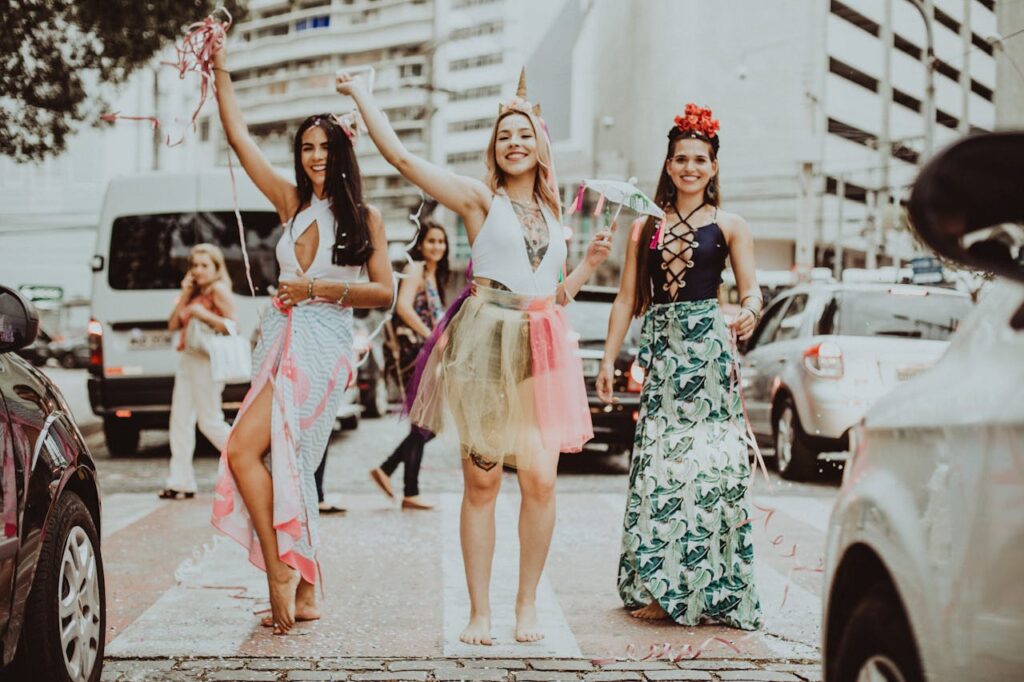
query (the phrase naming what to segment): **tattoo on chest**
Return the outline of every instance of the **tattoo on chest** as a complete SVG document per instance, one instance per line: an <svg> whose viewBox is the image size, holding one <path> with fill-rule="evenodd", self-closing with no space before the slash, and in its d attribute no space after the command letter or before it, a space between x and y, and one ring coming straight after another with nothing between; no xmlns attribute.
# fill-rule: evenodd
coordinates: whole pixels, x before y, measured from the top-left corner
<svg viewBox="0 0 1024 682"><path fill-rule="evenodd" d="M542 212L539 207L521 204L512 200L513 208L522 229L527 252L533 270L536 271L542 261L549 247L550 237L548 226Z"/></svg>

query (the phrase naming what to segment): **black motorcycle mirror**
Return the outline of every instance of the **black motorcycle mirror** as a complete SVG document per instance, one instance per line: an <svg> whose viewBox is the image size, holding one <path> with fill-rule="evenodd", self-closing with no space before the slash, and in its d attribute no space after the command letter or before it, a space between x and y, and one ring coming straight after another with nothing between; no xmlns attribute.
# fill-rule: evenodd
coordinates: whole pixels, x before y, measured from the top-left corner
<svg viewBox="0 0 1024 682"><path fill-rule="evenodd" d="M39 318L34 306L14 290L0 286L0 352L7 352L21 349L29 345L35 340L39 330Z"/></svg>
<svg viewBox="0 0 1024 682"><path fill-rule="evenodd" d="M913 186L909 207L912 226L922 241L942 256L958 263L1024 282L1024 148L1024 132L1001 132L975 135L955 143L938 154L923 168Z"/></svg>

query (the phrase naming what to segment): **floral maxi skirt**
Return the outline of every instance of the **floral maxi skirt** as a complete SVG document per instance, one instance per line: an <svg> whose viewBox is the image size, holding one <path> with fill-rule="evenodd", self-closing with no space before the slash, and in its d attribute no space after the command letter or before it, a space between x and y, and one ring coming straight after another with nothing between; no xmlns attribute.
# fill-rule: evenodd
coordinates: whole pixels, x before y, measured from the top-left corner
<svg viewBox="0 0 1024 682"><path fill-rule="evenodd" d="M755 587L749 506L750 469L742 410L728 343L728 331L715 299L698 301L653 305L644 317L639 361L645 372L630 475L618 578L619 595L627 608L637 608L656 600L675 622L689 626L705 621L753 631L761 626L761 611Z"/></svg>
<svg viewBox="0 0 1024 682"><path fill-rule="evenodd" d="M338 407L352 374L352 309L318 301L289 308L267 308L260 322L259 337L253 358L254 376L235 422L239 422L268 382L272 384L273 396L271 411L271 450L265 461L273 481L273 521L281 560L298 571L304 580L312 584L317 582L318 508L314 474L322 458L334 424ZM220 460L212 519L213 525L248 549L250 562L266 571L264 558L250 517L229 466L226 446Z"/></svg>

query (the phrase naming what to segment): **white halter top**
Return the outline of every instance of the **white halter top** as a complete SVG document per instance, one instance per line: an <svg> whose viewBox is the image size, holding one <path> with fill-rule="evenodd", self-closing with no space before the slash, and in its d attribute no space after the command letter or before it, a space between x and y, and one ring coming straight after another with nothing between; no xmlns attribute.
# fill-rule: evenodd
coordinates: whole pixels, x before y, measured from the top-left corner
<svg viewBox="0 0 1024 682"><path fill-rule="evenodd" d="M331 203L328 198L320 199L314 194L311 198L311 204L297 214L294 221L285 222L283 233L275 248L281 277L288 278L304 276L343 281L353 281L359 276L362 267L336 265L332 263L332 252L335 242L334 226L335 218L330 208ZM319 237L318 247L308 271L303 272L295 253L295 242L314 222L317 226Z"/></svg>
<svg viewBox="0 0 1024 682"><path fill-rule="evenodd" d="M549 229L549 245L537 269L533 271L527 251L522 228L508 196L501 191L493 197L489 212L471 248L474 275L501 283L515 293L533 296L547 296L554 293L564 266L567 250L562 227L542 202L541 209Z"/></svg>

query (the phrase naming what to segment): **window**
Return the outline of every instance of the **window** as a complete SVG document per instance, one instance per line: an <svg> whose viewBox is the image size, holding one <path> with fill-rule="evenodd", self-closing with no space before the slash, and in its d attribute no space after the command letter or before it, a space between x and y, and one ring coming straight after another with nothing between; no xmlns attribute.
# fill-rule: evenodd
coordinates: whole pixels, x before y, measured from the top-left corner
<svg viewBox="0 0 1024 682"><path fill-rule="evenodd" d="M456 121L448 123L448 131L452 133L484 129L490 129L494 124L494 117L482 118L460 121Z"/></svg>
<svg viewBox="0 0 1024 682"><path fill-rule="evenodd" d="M448 164L463 164L481 162L483 161L484 155L482 151L472 151L468 152L461 152L448 154L446 158Z"/></svg>
<svg viewBox="0 0 1024 682"><path fill-rule="evenodd" d="M502 53L492 53L490 54L480 55L473 57L454 60L449 63L449 70L454 71L466 70L472 68L476 68L493 64L500 64L503 58Z"/></svg>
<svg viewBox="0 0 1024 682"><path fill-rule="evenodd" d="M177 289L186 270L189 251L194 244L205 242L218 245L224 252L235 294L249 296L235 215L231 210L205 213L173 213L125 216L115 219L112 228L108 278L112 289L128 290ZM266 295L267 287L277 282L276 243L279 237L280 218L272 211L242 211L242 218L253 281L258 295Z"/></svg>
<svg viewBox="0 0 1024 682"><path fill-rule="evenodd" d="M504 22L500 21L493 21L452 31L450 35L450 39L455 40L463 39L485 35L491 35L501 33L504 28Z"/></svg>
<svg viewBox="0 0 1024 682"><path fill-rule="evenodd" d="M330 15L320 15L299 20L295 24L295 31L302 31L329 27L330 23Z"/></svg>
<svg viewBox="0 0 1024 682"><path fill-rule="evenodd" d="M449 101L457 101L486 98L491 97L498 97L501 93L501 85L493 85L471 88L454 94L449 97Z"/></svg>
<svg viewBox="0 0 1024 682"><path fill-rule="evenodd" d="M767 310L760 323L747 343L747 352L754 349L763 340L767 343L775 333L779 325L783 313L790 300L789 298L783 298L772 303Z"/></svg>
<svg viewBox="0 0 1024 682"><path fill-rule="evenodd" d="M923 295L916 291L904 294L900 288L893 289L841 291L826 306L818 325L818 333L851 336L884 336L934 340L946 340L958 327L962 319L970 312L972 305L968 298L950 295Z"/></svg>
<svg viewBox="0 0 1024 682"><path fill-rule="evenodd" d="M792 302L782 318L773 338L769 342L779 342L797 338L800 334L804 318L804 314L808 298L807 294L801 294L793 297Z"/></svg>

